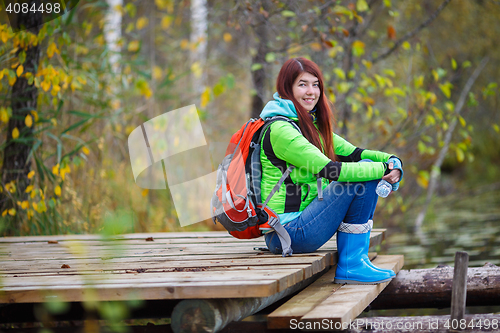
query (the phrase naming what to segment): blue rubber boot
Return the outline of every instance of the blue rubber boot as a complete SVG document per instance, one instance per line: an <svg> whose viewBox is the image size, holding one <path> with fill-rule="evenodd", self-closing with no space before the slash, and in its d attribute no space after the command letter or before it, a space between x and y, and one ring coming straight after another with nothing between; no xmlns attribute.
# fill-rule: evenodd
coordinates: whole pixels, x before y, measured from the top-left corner
<svg viewBox="0 0 500 333"><path fill-rule="evenodd" d="M391 276L391 278L395 277L396 275L393 270L388 269L384 269L376 266L371 262L367 254L369 249L369 240L368 243L364 246L366 247L363 251L362 258L365 262L367 264L372 267L372 268L380 271L389 273ZM369 227L370 233L373 226L373 221L371 220L368 221Z"/></svg>
<svg viewBox="0 0 500 333"><path fill-rule="evenodd" d="M367 256L371 226L367 223L363 224L351 224L341 223L337 233L337 240L338 260L334 282L342 284L376 284L390 281L393 277L389 272L380 270L369 265L365 260L369 260Z"/></svg>

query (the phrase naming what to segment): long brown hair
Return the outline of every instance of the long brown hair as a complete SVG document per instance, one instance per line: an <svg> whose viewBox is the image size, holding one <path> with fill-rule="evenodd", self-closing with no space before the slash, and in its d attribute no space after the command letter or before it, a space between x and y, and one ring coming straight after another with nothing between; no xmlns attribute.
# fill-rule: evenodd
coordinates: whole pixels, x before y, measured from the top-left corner
<svg viewBox="0 0 500 333"><path fill-rule="evenodd" d="M297 111L299 121L299 125L306 139L322 151L333 161L337 160L334 150L333 144L332 123L334 120L333 114L328 101L324 93L324 86L322 73L318 66L313 62L307 59L301 58L293 58L286 61L279 72L276 85L277 91L281 98L287 99L292 101ZM318 78L320 91L320 95L316 106L317 130L310 115L298 102L294 97L293 92L293 84L298 76L305 72L307 72ZM323 146L320 142L323 141Z"/></svg>

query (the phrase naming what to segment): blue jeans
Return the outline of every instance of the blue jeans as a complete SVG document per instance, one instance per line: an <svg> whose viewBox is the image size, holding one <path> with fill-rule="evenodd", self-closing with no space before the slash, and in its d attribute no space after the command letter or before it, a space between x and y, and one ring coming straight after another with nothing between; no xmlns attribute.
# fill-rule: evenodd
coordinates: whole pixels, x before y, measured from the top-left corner
<svg viewBox="0 0 500 333"><path fill-rule="evenodd" d="M284 226L291 238L293 253L307 253L314 252L328 241L336 232L342 221L351 224L362 224L373 218L374 213L378 198L375 190L379 180L373 180L365 182L353 182L349 183L341 182L332 182L323 190L323 200L319 201L317 197L308 205L299 217L291 221ZM272 253L279 254L282 252L281 245L278 237L275 232L270 232L265 235L265 240L268 247Z"/></svg>

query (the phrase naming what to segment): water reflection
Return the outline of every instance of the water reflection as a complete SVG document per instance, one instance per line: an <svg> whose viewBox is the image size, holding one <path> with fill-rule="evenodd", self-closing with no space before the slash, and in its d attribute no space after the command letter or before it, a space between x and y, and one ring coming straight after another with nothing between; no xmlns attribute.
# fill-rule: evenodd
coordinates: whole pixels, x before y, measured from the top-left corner
<svg viewBox="0 0 500 333"><path fill-rule="evenodd" d="M435 267L439 264L453 265L455 252L460 251L466 251L469 255L469 267L483 266L487 261L500 266L500 188L499 183L487 186L453 194L446 197L434 199L434 205L429 211L420 232L413 232L412 225L418 212L417 210L408 213L401 217L396 226L388 228L388 236L382 247L382 252L389 254L405 254L405 269Z"/></svg>

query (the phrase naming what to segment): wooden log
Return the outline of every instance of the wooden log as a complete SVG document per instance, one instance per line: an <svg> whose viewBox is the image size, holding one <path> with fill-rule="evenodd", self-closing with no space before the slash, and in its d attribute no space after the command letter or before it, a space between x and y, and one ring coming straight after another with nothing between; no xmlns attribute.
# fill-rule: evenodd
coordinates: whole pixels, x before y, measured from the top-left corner
<svg viewBox="0 0 500 333"><path fill-rule="evenodd" d="M464 318L465 312L466 301L467 285L467 268L469 260L469 255L465 252L459 252L461 251L455 253L455 261L453 283L452 288L451 311L451 320L453 321L460 322ZM459 326L457 328L453 328L453 331L463 330L463 328Z"/></svg>
<svg viewBox="0 0 500 333"><path fill-rule="evenodd" d="M449 266L441 266L436 268L430 269L401 270L398 274L370 306L371 309L427 308L446 308L450 306L453 280L453 268ZM500 267L489 263L482 267L468 268L467 277L467 293L466 306L481 306L500 305Z"/></svg>
<svg viewBox="0 0 500 333"><path fill-rule="evenodd" d="M228 324L233 321L238 321L253 314L278 301L283 298L292 294L302 289L317 279L321 272L286 289L271 296L266 297L248 298L206 299L181 300L175 307L172 313L171 320L171 324L172 328L175 333L202 332L218 332Z"/></svg>

